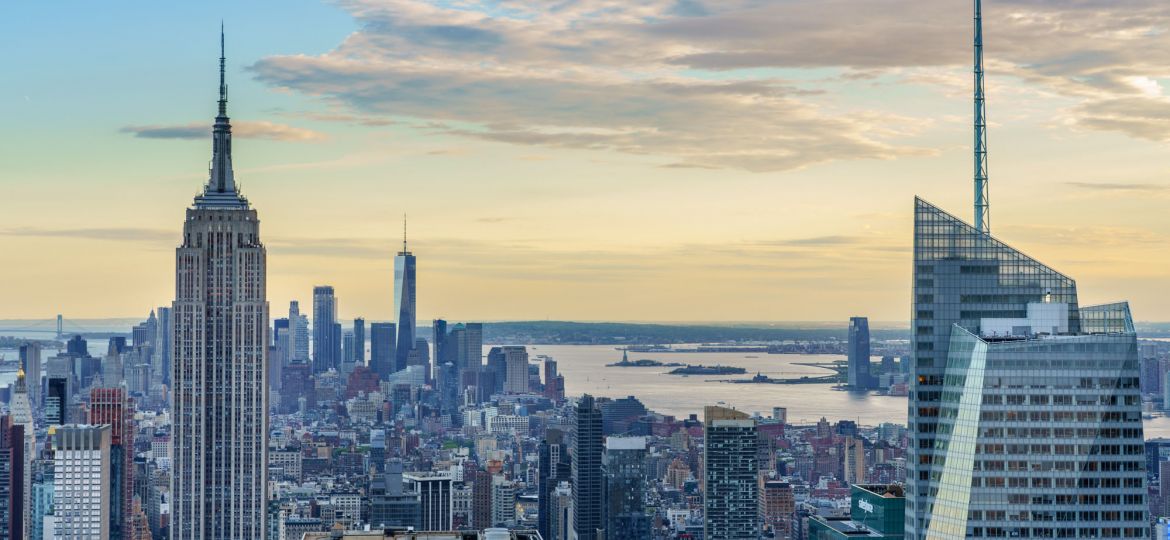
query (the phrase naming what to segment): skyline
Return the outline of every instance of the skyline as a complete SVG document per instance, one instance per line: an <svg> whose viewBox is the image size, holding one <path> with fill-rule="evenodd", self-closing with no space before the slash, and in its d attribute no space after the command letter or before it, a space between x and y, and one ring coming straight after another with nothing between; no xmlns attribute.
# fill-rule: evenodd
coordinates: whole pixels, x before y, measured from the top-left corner
<svg viewBox="0 0 1170 540"><path fill-rule="evenodd" d="M415 2L317 6L272 26L318 29L317 36L257 34L269 6L222 10L228 33L228 66L243 192L263 213L270 258L270 301L279 309L292 299L308 302L313 285L334 285L341 319L393 320L392 265L404 210L411 216L411 247L419 259L419 318L460 320L815 321L866 315L877 321L908 318L911 205L914 194L956 211L970 207L969 69L969 13L905 0L834 48L814 55L811 46L779 47L773 57L752 59L744 44L715 31L744 11L674 13L664 4L614 9L607 19L580 13L517 12L427 7ZM1 90L20 129L3 136L7 196L1 203L0 250L22 255L0 269L1 317L135 316L166 301L171 282L164 269L179 239L176 210L202 185L211 115L217 22L201 14L171 30L164 45L134 49L108 70L81 69L87 91L54 82L42 64L74 53L74 67L126 44L124 36L82 27L57 47L18 59L14 74L28 86ZM1142 320L1170 320L1170 295L1155 251L1170 235L1157 216L1170 185L1157 181L1166 151L1158 124L1165 67L1120 46L1156 51L1170 11L1154 2L1109 3L1133 17L1091 17L1111 11L1098 2L1000 3L985 7L991 174L997 236L1018 240L1012 246L1082 279L1088 305L1129 297ZM719 139L743 144L739 130L761 130L766 145L696 154L696 128L679 124L678 112L696 107L704 112L692 119ZM818 18L839 10L803 10L801 1L759 15L799 18L800 33L846 27L871 13L846 13L832 25ZM610 47L582 46L576 59L536 40L565 24L581 25L587 35L610 38ZM618 54L616 29L629 29L626 46L653 33L655 46L643 56ZM881 42L881 30L897 22L909 25L910 47ZM1090 49L1076 49L1063 23L1100 37ZM433 71L388 52L400 48L439 61ZM123 6L108 17L181 16L178 6L135 15ZM890 46L890 59L862 55L866 39ZM398 99L411 80L435 99ZM767 108L766 125L748 115L747 99ZM142 68L145 62L169 60L166 78ZM341 74L359 86L351 94L327 82ZM8 45L29 37L29 30L6 25ZM454 69L485 61L492 66L453 77ZM692 39L708 51L686 55L680 47ZM512 115L510 127L476 107ZM7 6L4 11L35 16L36 7ZM779 159L796 147L805 162ZM69 39L92 44L85 52L68 46ZM845 140L822 131L849 127ZM502 91L508 81L527 91ZM566 88L585 81L583 94ZM323 184L335 195L320 199Z"/></svg>

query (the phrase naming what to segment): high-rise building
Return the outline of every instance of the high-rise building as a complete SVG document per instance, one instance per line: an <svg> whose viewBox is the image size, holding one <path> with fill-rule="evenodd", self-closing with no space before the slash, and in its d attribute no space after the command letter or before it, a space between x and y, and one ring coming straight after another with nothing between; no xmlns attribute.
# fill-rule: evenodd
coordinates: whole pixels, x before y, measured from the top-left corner
<svg viewBox="0 0 1170 540"><path fill-rule="evenodd" d="M865 447L862 439L852 436L846 436L842 444L842 480L847 484L862 484L866 482L866 474Z"/></svg>
<svg viewBox="0 0 1170 540"><path fill-rule="evenodd" d="M851 507L849 516L835 517L813 516L808 520L808 540L844 540L855 538L902 540L904 536L902 517L904 513L904 499L902 485L851 485ZM963 538L960 536L945 536L945 538ZM1075 534L1064 538L1077 538ZM1079 536L1083 538L1089 538L1095 536Z"/></svg>
<svg viewBox="0 0 1170 540"><path fill-rule="evenodd" d="M18 369L17 380L14 385L9 406L12 424L22 427L24 436L24 447L22 453L24 461L22 465L23 475L21 479L22 485L21 491L23 498L20 505L24 512L22 522L26 528L25 533L26 535L31 511L32 462L36 454L37 442L36 442L33 410L24 372Z"/></svg>
<svg viewBox="0 0 1170 540"><path fill-rule="evenodd" d="M573 409L575 430L571 452L571 465L574 511L574 524L573 528L577 539L593 539L604 526L604 479L602 471L602 463L604 444L601 413L592 396L587 394L581 398Z"/></svg>
<svg viewBox="0 0 1170 540"><path fill-rule="evenodd" d="M354 344L353 357L352 361L360 365L366 365L366 324L365 319L360 317L353 320L353 328Z"/></svg>
<svg viewBox="0 0 1170 540"><path fill-rule="evenodd" d="M343 355L343 360L342 364L346 366L341 370L344 374L352 371L356 364L356 340L353 331L343 331L341 340Z"/></svg>
<svg viewBox="0 0 1170 540"><path fill-rule="evenodd" d="M25 426L14 422L12 415L2 415L0 419L0 540L14 540L26 538L26 518L29 514L24 489L25 470L28 460L25 454L26 442Z"/></svg>
<svg viewBox="0 0 1170 540"><path fill-rule="evenodd" d="M54 425L62 425L68 422L68 415L67 413L69 405L68 379L63 377L49 377L46 381L45 414L46 423L51 426Z"/></svg>
<svg viewBox="0 0 1170 540"><path fill-rule="evenodd" d="M644 437L621 437L611 436L606 439L606 446L604 459L606 536L606 540L651 540L652 523L645 507L646 487L646 441Z"/></svg>
<svg viewBox="0 0 1170 540"><path fill-rule="evenodd" d="M725 407L707 406L704 410L703 486L704 500L704 538L718 538L724 540L757 540L760 533L758 517L758 470L757 449L758 439L755 422L746 413Z"/></svg>
<svg viewBox="0 0 1170 540"><path fill-rule="evenodd" d="M308 363L310 358L309 354L310 350L309 328L307 316L300 314L299 301L290 301L289 316L289 334L290 358L288 363Z"/></svg>
<svg viewBox="0 0 1170 540"><path fill-rule="evenodd" d="M408 251L404 228L403 248L394 259L394 309L397 319L397 334L394 372L400 371L406 368L410 354L415 346L417 337L416 326L417 307L416 288L416 260L414 255Z"/></svg>
<svg viewBox="0 0 1170 540"><path fill-rule="evenodd" d="M407 486L418 495L421 507L419 530L426 531L451 531L453 512L452 487L452 477L442 474L404 474Z"/></svg>
<svg viewBox="0 0 1170 540"><path fill-rule="evenodd" d="M538 448L538 530L544 538L551 538L553 529L553 519L555 512L555 490L558 485L571 479L572 470L569 449L563 432L557 429L549 428L546 433Z"/></svg>
<svg viewBox="0 0 1170 540"><path fill-rule="evenodd" d="M154 349L154 353L151 364L152 370L151 378L154 384L160 383L169 386L171 382L171 365L173 360L172 324L171 307L158 307L155 311L157 315L157 322L156 343Z"/></svg>
<svg viewBox="0 0 1170 540"><path fill-rule="evenodd" d="M475 474L472 489L472 514L471 523L473 528L480 529L488 528L492 526L492 483L493 475L489 472L482 470L478 470Z"/></svg>
<svg viewBox="0 0 1170 540"><path fill-rule="evenodd" d="M789 538L791 530L790 523L795 511L795 495L791 483L779 480L765 480L761 490L761 519L765 529L771 530L774 538Z"/></svg>
<svg viewBox="0 0 1170 540"><path fill-rule="evenodd" d="M24 372L30 400L39 407L41 403L42 377L42 351L40 343L36 342L31 342L20 345L19 352L20 367Z"/></svg>
<svg viewBox="0 0 1170 540"><path fill-rule="evenodd" d="M848 385L855 390L867 390L873 387L871 374L870 347L870 337L868 321L867 317L851 317L848 332Z"/></svg>
<svg viewBox="0 0 1170 540"><path fill-rule="evenodd" d="M912 366L905 527L907 538L1008 537L1145 537L1148 530L1137 339L1127 303L1090 307L1079 305L1075 281L920 199L915 200Z"/></svg>
<svg viewBox="0 0 1170 540"><path fill-rule="evenodd" d="M333 287L329 286L315 286L313 292L313 359L314 373L326 372L330 369L339 369L340 357L335 353L341 346L335 340L335 327L337 319L337 303Z"/></svg>
<svg viewBox="0 0 1170 540"><path fill-rule="evenodd" d="M516 526L516 484L502 475L494 475L492 479L492 524L506 527Z"/></svg>
<svg viewBox="0 0 1170 540"><path fill-rule="evenodd" d="M505 346L503 350L505 358L506 371L504 389L505 393L520 394L529 393L528 366L528 354L525 346Z"/></svg>
<svg viewBox="0 0 1170 540"><path fill-rule="evenodd" d="M54 539L82 539L107 540L112 538L110 528L112 494L111 489L111 426L67 425L56 428L53 455L54 481L53 508L54 524Z"/></svg>
<svg viewBox="0 0 1170 540"><path fill-rule="evenodd" d="M385 474L371 482L370 509L369 523L374 527L381 528L399 527L403 528L412 527L417 529L420 525L421 518L420 511L420 501L417 494L404 492L403 485L403 466L400 460L395 459L387 463Z"/></svg>
<svg viewBox="0 0 1170 540"><path fill-rule="evenodd" d="M134 464L135 448L134 443L136 430L134 420L134 404L123 388L92 388L90 394L88 413L88 425L109 425L111 429L110 451L111 455L111 468L110 475L112 499L110 503L110 533L113 538L125 537L131 526L134 489Z"/></svg>
<svg viewBox="0 0 1170 540"><path fill-rule="evenodd" d="M465 332L462 338L463 342L459 348L458 368L462 372L481 370L483 363L483 324L472 322L464 324Z"/></svg>
<svg viewBox="0 0 1170 540"><path fill-rule="evenodd" d="M219 107L213 130L213 155L209 182L187 211L182 244L176 251L176 295L172 311L174 322L174 354L172 408L171 534L173 540L206 540L260 538L267 534L267 478L268 400L267 363L269 320L266 292L266 250L261 242L257 212L237 189L232 169L230 120L227 115L227 88L224 79L224 60L221 54Z"/></svg>
<svg viewBox="0 0 1170 540"><path fill-rule="evenodd" d="M380 380L387 381L391 375L396 372L396 342L397 336L395 323L375 322L370 324L370 344L371 348L370 367L379 376Z"/></svg>

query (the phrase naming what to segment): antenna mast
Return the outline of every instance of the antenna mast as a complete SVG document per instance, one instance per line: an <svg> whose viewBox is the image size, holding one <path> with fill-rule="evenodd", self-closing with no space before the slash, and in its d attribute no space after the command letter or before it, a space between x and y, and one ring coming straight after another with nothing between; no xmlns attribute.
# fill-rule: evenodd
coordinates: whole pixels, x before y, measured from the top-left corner
<svg viewBox="0 0 1170 540"><path fill-rule="evenodd" d="M989 233L989 200L987 154L986 109L984 87L983 42L981 8L981 0L974 0L974 132L974 194L975 228L984 233Z"/></svg>

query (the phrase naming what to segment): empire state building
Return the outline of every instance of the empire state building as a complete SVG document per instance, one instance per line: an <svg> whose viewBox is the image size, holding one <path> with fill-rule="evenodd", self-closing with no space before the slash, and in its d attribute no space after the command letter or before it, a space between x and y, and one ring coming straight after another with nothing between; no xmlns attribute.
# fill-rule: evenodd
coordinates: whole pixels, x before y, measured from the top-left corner
<svg viewBox="0 0 1170 540"><path fill-rule="evenodd" d="M258 214L238 191L233 175L231 156L231 126L226 112L227 88L224 79L223 37L221 32L220 78L218 112L213 129L213 150L209 181L186 212L182 245L176 249L176 289L173 307L173 411L172 538L186 540L237 540L266 538L266 500L268 384L266 372L269 309L266 297L266 251L260 240Z"/></svg>

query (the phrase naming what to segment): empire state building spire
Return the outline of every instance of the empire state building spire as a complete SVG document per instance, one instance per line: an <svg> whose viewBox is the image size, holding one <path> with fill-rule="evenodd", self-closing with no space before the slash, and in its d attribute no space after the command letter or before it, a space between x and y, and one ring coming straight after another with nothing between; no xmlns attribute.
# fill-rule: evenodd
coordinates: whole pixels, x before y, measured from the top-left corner
<svg viewBox="0 0 1170 540"><path fill-rule="evenodd" d="M218 111L213 128L213 153L210 166L209 179L203 194L196 197L195 206L201 208L243 208L248 206L247 200L240 195L234 180L231 151L231 129L230 120L227 114L227 98L225 41L223 29L221 24L221 54L220 58Z"/></svg>

